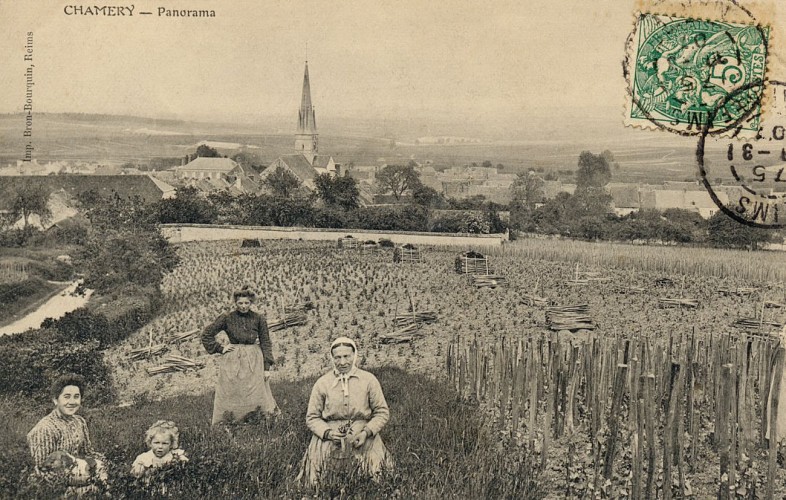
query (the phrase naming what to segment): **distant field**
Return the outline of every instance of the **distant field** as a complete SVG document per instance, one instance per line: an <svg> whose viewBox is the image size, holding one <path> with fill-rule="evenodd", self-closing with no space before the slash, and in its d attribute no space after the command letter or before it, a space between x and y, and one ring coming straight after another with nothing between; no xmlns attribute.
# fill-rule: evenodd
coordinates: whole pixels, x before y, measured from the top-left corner
<svg viewBox="0 0 786 500"><path fill-rule="evenodd" d="M674 137L664 133L649 133L620 127L620 133L594 139L586 138L586 130L570 129L566 132L535 130L531 137L520 135L500 141L453 145L415 145L416 132L405 138L362 136L355 133L355 127L345 126L345 132L326 130L320 134L320 151L332 155L338 162L359 164L403 163L412 158L422 161L431 160L437 169L491 160L494 165L502 163L508 173L531 168L542 168L545 172L575 169L580 151L588 150L598 153L606 149L612 150L621 168L613 173L615 181L660 183L665 180L690 180L696 178L695 153L695 139ZM248 125L229 126L123 117L108 117L89 119L47 114L36 116L34 128L34 157L40 162L63 160L78 160L117 163L132 161L144 162L154 158L183 156L194 151L197 143L203 140L244 144L264 162L270 162L280 155L291 152L292 135L286 132L265 134ZM0 115L0 165L14 163L23 156L26 138L21 136L20 128L21 118L17 115ZM223 154L232 155L234 151L224 149Z"/></svg>

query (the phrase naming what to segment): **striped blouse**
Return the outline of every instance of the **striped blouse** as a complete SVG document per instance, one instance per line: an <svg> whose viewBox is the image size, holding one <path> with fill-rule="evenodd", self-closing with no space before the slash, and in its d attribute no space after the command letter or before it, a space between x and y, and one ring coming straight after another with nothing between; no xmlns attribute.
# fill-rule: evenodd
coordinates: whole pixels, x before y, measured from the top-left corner
<svg viewBox="0 0 786 500"><path fill-rule="evenodd" d="M49 455L56 451L63 451L80 458L97 455L92 448L86 422L80 415L64 416L56 409L40 420L27 435L27 440L34 462L37 467L41 466Z"/></svg>

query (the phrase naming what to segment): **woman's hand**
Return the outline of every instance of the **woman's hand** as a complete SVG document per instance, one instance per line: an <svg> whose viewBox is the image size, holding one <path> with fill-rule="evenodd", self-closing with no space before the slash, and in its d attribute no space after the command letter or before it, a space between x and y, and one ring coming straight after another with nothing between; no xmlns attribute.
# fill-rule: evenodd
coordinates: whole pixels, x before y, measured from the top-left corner
<svg viewBox="0 0 786 500"><path fill-rule="evenodd" d="M353 447L358 448L362 447L365 443L368 438L369 434L366 430L362 430L352 442Z"/></svg>
<svg viewBox="0 0 786 500"><path fill-rule="evenodd" d="M226 354L232 352L236 350L236 348L235 346L231 344L228 344L223 346L222 354Z"/></svg>
<svg viewBox="0 0 786 500"><path fill-rule="evenodd" d="M326 439L333 442L337 444L341 444L344 437L346 437L346 433L341 432L337 430L329 430L326 435Z"/></svg>

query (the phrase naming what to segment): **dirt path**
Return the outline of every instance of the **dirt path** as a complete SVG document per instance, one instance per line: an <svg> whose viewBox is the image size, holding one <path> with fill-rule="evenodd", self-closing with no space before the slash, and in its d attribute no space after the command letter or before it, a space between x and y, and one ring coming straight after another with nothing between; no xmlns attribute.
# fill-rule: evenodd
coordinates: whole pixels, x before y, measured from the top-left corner
<svg viewBox="0 0 786 500"><path fill-rule="evenodd" d="M0 328L0 336L19 333L32 329L38 328L46 318L59 318L68 313L86 304L93 290L89 290L83 295L75 295L74 292L79 284L79 281L75 281L62 291L49 299L27 315L12 323L4 327Z"/></svg>

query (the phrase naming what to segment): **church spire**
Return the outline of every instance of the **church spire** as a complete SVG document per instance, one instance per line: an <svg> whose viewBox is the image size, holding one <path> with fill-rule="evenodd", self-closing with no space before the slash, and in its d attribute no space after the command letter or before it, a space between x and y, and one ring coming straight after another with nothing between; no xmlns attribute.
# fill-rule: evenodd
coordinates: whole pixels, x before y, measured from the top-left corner
<svg viewBox="0 0 786 500"><path fill-rule="evenodd" d="M314 110L312 106L308 66L306 60L303 82L301 104L298 115L298 127L295 140L295 148L297 152L304 154L311 164L318 150L317 139L317 129Z"/></svg>

